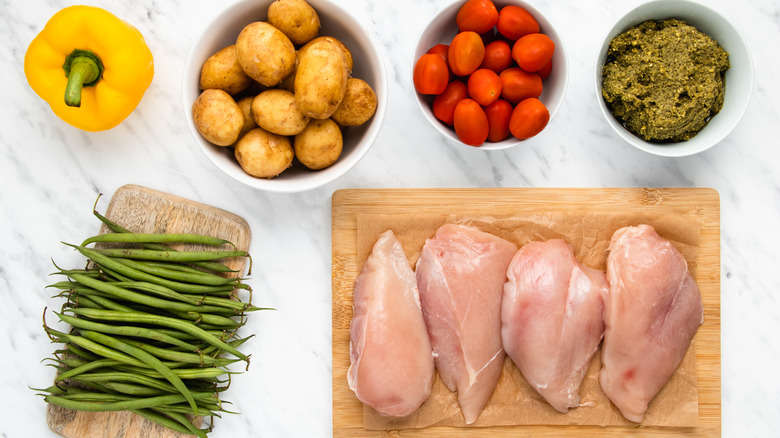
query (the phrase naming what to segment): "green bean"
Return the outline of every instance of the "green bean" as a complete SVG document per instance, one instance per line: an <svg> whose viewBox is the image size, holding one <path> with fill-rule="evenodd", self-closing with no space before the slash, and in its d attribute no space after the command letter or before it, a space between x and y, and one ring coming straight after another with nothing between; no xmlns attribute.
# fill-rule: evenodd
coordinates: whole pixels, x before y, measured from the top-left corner
<svg viewBox="0 0 780 438"><path fill-rule="evenodd" d="M126 353L150 366L168 380L173 386L177 388L186 399L194 411L195 409L195 401L189 389L176 374L161 361L157 358L147 352L132 346L117 339L97 332L86 330L80 330L81 335L91 340Z"/></svg>
<svg viewBox="0 0 780 438"><path fill-rule="evenodd" d="M221 263L211 262L191 262L190 264L217 272L236 272L236 271ZM102 222L106 225L108 229L116 233L130 233L132 232L110 220L93 209L93 214ZM163 244L147 243L141 243L142 247L153 250L172 251L176 250Z"/></svg>
<svg viewBox="0 0 780 438"><path fill-rule="evenodd" d="M188 294L181 294L166 287L146 282L139 282L132 281L128 282L105 282L107 284L125 289L132 289L152 293L159 296L203 307L199 307L200 310L206 309L211 312L220 312L217 307L229 309L240 312L249 311L265 310L237 300L206 295L196 298ZM105 293L93 288L89 288L77 282L65 281L52 284L47 286L71 291L92 296L97 295L103 297L115 297L116 295ZM209 308L204 306L214 306Z"/></svg>
<svg viewBox="0 0 780 438"><path fill-rule="evenodd" d="M99 356L72 344L67 344L66 349L72 354L78 356L86 360L96 360L100 358Z"/></svg>
<svg viewBox="0 0 780 438"><path fill-rule="evenodd" d="M75 401L102 402L115 402L132 400L136 398L129 395L106 392L97 392L93 389L100 387L101 385L89 383L85 391L74 391L72 392L69 390L61 396L64 399Z"/></svg>
<svg viewBox="0 0 780 438"><path fill-rule="evenodd" d="M108 282L110 285L126 289L131 289L154 294L154 295L187 303L196 305L200 304L201 301L196 298L186 294L182 294L164 286L158 285L153 283L138 281L120 281L116 282Z"/></svg>
<svg viewBox="0 0 780 438"><path fill-rule="evenodd" d="M160 396L108 402L86 401L69 399L65 396L53 396L49 395L44 397L47 402L67 408L78 410L94 412L119 411L137 409L171 404L180 403L187 399L181 394L172 394ZM197 410L196 406L193 410Z"/></svg>
<svg viewBox="0 0 780 438"><path fill-rule="evenodd" d="M191 334L208 343L216 346L245 361L248 361L248 357L242 353L206 331L188 322L172 318L141 313L121 312L92 309L81 309L77 308L70 311L92 319L96 319L112 321L154 324L179 330Z"/></svg>
<svg viewBox="0 0 780 438"><path fill-rule="evenodd" d="M66 358L62 358L56 357L58 358L47 358L43 360L51 360L56 362L64 366L68 369L75 368L91 362L82 359L72 358L64 357ZM66 351L65 349L61 351Z"/></svg>
<svg viewBox="0 0 780 438"><path fill-rule="evenodd" d="M176 270L182 272L186 272L198 274L204 274L217 275L212 273L196 267L190 264L177 262L159 261L153 261L148 260L144 261L147 265Z"/></svg>
<svg viewBox="0 0 780 438"><path fill-rule="evenodd" d="M55 381L62 381L90 371L96 369L97 369L115 366L121 364L122 362L111 359L98 359L90 362L86 362L78 367L71 367L71 369L58 375L55 379Z"/></svg>
<svg viewBox="0 0 780 438"><path fill-rule="evenodd" d="M39 392L45 392L47 393L61 395L66 393L63 389L56 385L52 385L44 389L30 388L32 389Z"/></svg>
<svg viewBox="0 0 780 438"><path fill-rule="evenodd" d="M171 280L202 285L219 286L236 283L238 280L234 278L227 278L212 274L203 272L195 273L186 272L165 268L134 260L116 257L111 257L116 261L136 270Z"/></svg>
<svg viewBox="0 0 780 438"><path fill-rule="evenodd" d="M77 246L66 244L73 247L78 251L98 264L104 269L113 270L123 276L131 278L135 280L145 281L156 284L165 286L178 292L199 293L206 293L219 291L223 291L225 287L232 291L234 285L218 286L200 285L169 280L158 277L154 275L131 268L111 258L98 253L94 250L81 246Z"/></svg>
<svg viewBox="0 0 780 438"><path fill-rule="evenodd" d="M202 304L223 307L232 309L240 311L252 311L263 310L263 309L251 305L251 304L240 301L227 298L223 298L210 296L204 296L201 300Z"/></svg>
<svg viewBox="0 0 780 438"><path fill-rule="evenodd" d="M66 333L59 332L46 326L45 328L48 334L56 337L63 341L73 343L94 353L107 359L111 359L130 365L143 367L147 366L143 362L133 357L80 336L71 335Z"/></svg>
<svg viewBox="0 0 780 438"><path fill-rule="evenodd" d="M220 412L230 412L222 409L220 404L225 404L228 402L221 401L218 403L208 403L201 401L199 401L197 416L203 416L201 417L212 416L221 417ZM188 407L177 405L167 405L151 408L155 411L165 414L172 412L184 414L192 414Z"/></svg>
<svg viewBox="0 0 780 438"><path fill-rule="evenodd" d="M87 297L91 300L105 309L110 310L123 311L130 312L134 311L134 309L115 302L104 296L98 291L85 293L83 292L79 299L83 299Z"/></svg>
<svg viewBox="0 0 780 438"><path fill-rule="evenodd" d="M205 368L173 368L172 370L175 375L181 379L186 380L202 380L211 382L217 377L228 374L239 373L213 367ZM160 373L147 367L141 367L126 365L117 365L116 369L120 371L134 373L141 375L159 379L164 378Z"/></svg>
<svg viewBox="0 0 780 438"><path fill-rule="evenodd" d="M228 342L228 344L234 347L238 347L254 337L255 335L253 334L249 336L244 338L236 338ZM203 348L203 353L206 354L210 353L211 351L218 350L218 348L212 345L204 349Z"/></svg>
<svg viewBox="0 0 780 438"><path fill-rule="evenodd" d="M81 246L85 246L92 243L102 242L123 243L184 243L206 245L214 246L226 244L236 247L233 243L227 240L205 235L189 233L108 233L89 237L82 242Z"/></svg>
<svg viewBox="0 0 780 438"><path fill-rule="evenodd" d="M223 263L215 262L204 261L202 262L189 262L189 264L195 266L215 272L224 273L235 273L240 271L231 268Z"/></svg>
<svg viewBox="0 0 780 438"><path fill-rule="evenodd" d="M120 370L129 369L125 367L134 367L132 369L142 369L142 367L135 367L128 365L123 365L124 362L111 359L107 359L97 359L90 362L86 361L82 361L84 363L60 374L54 379L57 381L64 381L75 376L90 372L94 370L104 368L108 370ZM166 365L174 371L187 363L181 362L165 362ZM76 363L69 360L68 362L62 362L67 365Z"/></svg>
<svg viewBox="0 0 780 438"><path fill-rule="evenodd" d="M225 366L237 362L239 359L220 359L214 358L203 352L195 353L182 352L166 348L162 348L125 338L125 342L142 349L160 358L177 362L182 362L190 364L194 364L214 366Z"/></svg>
<svg viewBox="0 0 780 438"><path fill-rule="evenodd" d="M90 298L100 297L100 300L96 301L99 305L103 301L107 301L103 307L109 310L118 310L134 312L142 312L156 314L164 314L168 311L168 316L173 315L170 310L165 309L161 307L157 307L131 302L124 301L117 297L98 291L86 292L83 296L87 296ZM242 314L238 310L217 306L211 306L200 304L187 305L192 306L191 311L204 311L210 314L217 315L224 317L232 317ZM195 320L197 317L188 317L188 319ZM112 305L117 308L108 308ZM120 300L124 304L119 304Z"/></svg>
<svg viewBox="0 0 780 438"><path fill-rule="evenodd" d="M93 391L88 388L78 387L73 384L59 385L64 392L59 394L64 398L70 400L85 401L108 402L113 402L130 401L148 398L143 396L110 392L105 392ZM192 395L199 405L208 406L213 405L213 400L218 399L218 392L211 389L200 390L192 391ZM182 394L177 392L161 395L176 395L182 398L169 400L172 405L187 406L186 400ZM87 380L88 386L97 388L102 387L104 382L94 381ZM166 404L165 400L161 406Z"/></svg>
<svg viewBox="0 0 780 438"><path fill-rule="evenodd" d="M238 250L184 250L180 251L167 249L168 250L156 250L129 248L108 248L106 249L95 249L100 253L109 257L156 261L181 262L208 261L226 258L241 257L245 257L249 255L246 251Z"/></svg>
<svg viewBox="0 0 780 438"><path fill-rule="evenodd" d="M156 396L165 394L164 392L144 386L119 382L105 382L101 384L102 389L113 391L119 393L137 396ZM77 377L72 380L80 383L84 383L83 378Z"/></svg>
<svg viewBox="0 0 780 438"><path fill-rule="evenodd" d="M85 285L119 298L141 304L162 309L186 312L200 312L219 311L219 308L200 305L195 305L184 303L171 301L148 296L148 295L135 292L116 286L112 283L103 282L76 274L73 279Z"/></svg>
<svg viewBox="0 0 780 438"><path fill-rule="evenodd" d="M86 296L82 295L76 295L72 300L75 305L79 307L89 308L102 309L106 309ZM115 308L111 310L116 310Z"/></svg>
<svg viewBox="0 0 780 438"><path fill-rule="evenodd" d="M80 269L64 270L60 269L60 270L49 275L54 275L58 274L68 276L72 274L79 274L87 276L94 278L100 278L105 277L104 273L100 272L99 270L93 269Z"/></svg>
<svg viewBox="0 0 780 438"><path fill-rule="evenodd" d="M198 416L213 416L221 418L220 412L236 414L238 412L233 412L223 409L222 405L229 403L221 400L219 404L213 404L201 403L198 407L199 409ZM185 407L174 405L168 405L153 408L152 409L161 413L166 414L172 412L186 414L191 412Z"/></svg>
<svg viewBox="0 0 780 438"><path fill-rule="evenodd" d="M80 385L76 386L76 385L68 383L58 383L56 386L61 389L58 395L66 395L71 396L74 394L79 394L94 393L93 389Z"/></svg>
<svg viewBox="0 0 780 438"><path fill-rule="evenodd" d="M208 347L202 349L201 352L205 357L207 355L213 358L218 358L222 352L222 351L213 345L209 345ZM238 347L253 337L254 335L244 338L234 339L226 343L236 348ZM225 360L224 358L219 360Z"/></svg>
<svg viewBox="0 0 780 438"><path fill-rule="evenodd" d="M182 368L174 370L177 376L183 379L212 379L220 376L234 374L239 374L240 372L226 370L222 368L210 367L203 368L197 367L199 368Z"/></svg>
<svg viewBox="0 0 780 438"><path fill-rule="evenodd" d="M68 368L64 366L55 364L46 364L45 366L53 367L57 372L57 374L59 374L63 372L68 370Z"/></svg>
<svg viewBox="0 0 780 438"><path fill-rule="evenodd" d="M147 419L184 435L194 435L200 438L207 438L206 430L200 429L196 427L184 416L179 417L175 417L169 414L166 416L153 412L148 409L132 409L131 411Z"/></svg>
<svg viewBox="0 0 780 438"><path fill-rule="evenodd" d="M62 313L54 312L62 321L80 329L98 331L104 333L136 338L138 337L145 338L178 346L193 352L198 351L197 347L183 341L155 331L149 328L133 326L121 326L105 324L87 320L83 318L75 318Z"/></svg>
<svg viewBox="0 0 780 438"><path fill-rule="evenodd" d="M72 281L66 281L62 281L47 285L45 288L54 288L62 290L66 290L79 291L79 288L83 288L83 286L76 283Z"/></svg>
<svg viewBox="0 0 780 438"><path fill-rule="evenodd" d="M181 340L201 340L199 337L193 334L185 332L179 330L171 329L160 328L155 330L156 331ZM223 339L222 337L226 335L225 331L219 330L207 330L206 332L210 335L215 337L219 339Z"/></svg>
<svg viewBox="0 0 780 438"><path fill-rule="evenodd" d="M123 275L102 265L98 265L99 269L104 272L106 276L106 280L113 280L123 282L133 281L133 279Z"/></svg>
<svg viewBox="0 0 780 438"><path fill-rule="evenodd" d="M202 313L196 310L192 310L186 312L171 310L170 313L179 318L191 320L193 324L196 324L205 330L212 329L227 329L234 330L244 325L244 322L239 322L228 317L212 313Z"/></svg>

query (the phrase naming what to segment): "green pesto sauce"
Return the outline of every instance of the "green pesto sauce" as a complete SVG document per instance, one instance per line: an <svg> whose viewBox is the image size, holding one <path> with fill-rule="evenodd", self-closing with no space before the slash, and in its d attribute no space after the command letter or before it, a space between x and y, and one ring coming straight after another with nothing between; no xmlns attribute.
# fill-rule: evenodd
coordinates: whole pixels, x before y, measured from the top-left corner
<svg viewBox="0 0 780 438"><path fill-rule="evenodd" d="M714 40L683 21L674 18L660 21L649 20L631 28L613 39L610 43L605 64L602 71L602 95L615 118L634 134L647 141L658 142L678 142L688 140L697 134L722 107L725 87L724 76L730 65L727 52Z"/></svg>

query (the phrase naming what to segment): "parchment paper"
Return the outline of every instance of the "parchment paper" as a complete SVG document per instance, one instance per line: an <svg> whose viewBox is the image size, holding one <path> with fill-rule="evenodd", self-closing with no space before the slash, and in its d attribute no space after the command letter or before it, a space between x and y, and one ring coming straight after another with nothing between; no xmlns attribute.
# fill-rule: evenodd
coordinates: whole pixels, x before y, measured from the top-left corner
<svg viewBox="0 0 780 438"><path fill-rule="evenodd" d="M402 245L410 264L414 268L425 240L434 236L436 229L447 222L470 225L509 240L519 247L528 242L561 238L574 246L575 255L583 264L605 271L607 250L611 236L619 228L643 223L653 226L661 237L666 238L682 253L695 277L701 223L696 216L673 214L585 213L558 213L520 214L508 217L417 214L381 215L358 215L357 220L357 265L361 268L381 232L392 229ZM625 419L601 390L598 381L600 349L594 356L580 390L581 405L565 414L557 412L529 386L511 360L507 357L499 382L490 400L475 423L468 425L464 422L457 400L457 395L446 388L437 375L429 399L414 413L401 419L381 416L369 407L364 406L364 428L368 430L390 430L441 426L474 427L521 425L571 425L622 426L635 424ZM698 401L694 339L685 357L675 373L650 404L642 425L661 427L694 427L698 421Z"/></svg>

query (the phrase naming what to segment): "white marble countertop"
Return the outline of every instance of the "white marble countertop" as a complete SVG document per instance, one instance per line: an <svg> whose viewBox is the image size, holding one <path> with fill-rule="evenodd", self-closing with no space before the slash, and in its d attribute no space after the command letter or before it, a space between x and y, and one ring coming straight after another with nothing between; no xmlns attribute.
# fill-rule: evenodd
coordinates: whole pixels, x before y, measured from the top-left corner
<svg viewBox="0 0 780 438"><path fill-rule="evenodd" d="M252 316L248 329L260 335L247 349L254 357L249 373L239 377L228 397L241 414L219 419L211 436L323 437L332 435L331 380L330 210L332 193L341 188L414 187L712 187L720 192L722 235L722 424L724 436L777 436L780 432L780 342L775 338L780 331L780 279L775 273L780 242L780 144L777 133L780 89L780 4L775 0L710 0L706 2L737 25L751 49L755 69L753 98L741 123L722 143L700 155L677 159L655 157L629 147L611 131L598 110L592 75L600 41L615 21L641 1L534 1L555 25L566 44L570 67L568 90L561 110L534 144L503 152L472 151L449 144L423 118L412 97L411 64L415 41L425 24L448 0L399 0L388 2L340 0L340 4L362 22L381 46L389 75L390 99L384 124L372 150L350 173L325 187L301 194L271 194L249 189L219 172L196 147L187 129L180 95L182 70L192 42L210 18L231 2L206 1L106 0L91 3L104 7L140 29L155 56L155 79L136 111L120 127L101 133L84 133L61 122L26 84L22 64L27 45L56 11L72 3L62 0L10 1L0 5L0 76L5 98L0 110L0 349L5 354L0 366L0 437L53 437L45 422L45 403L27 387L47 387L55 371L38 362L53 351L40 325L43 308L56 302L42 287L50 282L51 258L66 264L80 259L59 242L89 235L98 229L90 210L98 192L109 196L121 185L134 183L219 207L245 217L252 229L256 271L252 278L256 302L279 309Z"/></svg>

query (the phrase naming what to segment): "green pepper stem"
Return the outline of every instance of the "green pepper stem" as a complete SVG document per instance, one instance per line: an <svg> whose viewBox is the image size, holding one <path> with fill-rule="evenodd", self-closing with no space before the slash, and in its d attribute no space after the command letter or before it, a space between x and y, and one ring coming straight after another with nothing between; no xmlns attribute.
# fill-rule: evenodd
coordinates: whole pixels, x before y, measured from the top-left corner
<svg viewBox="0 0 780 438"><path fill-rule="evenodd" d="M103 70L103 65L99 57L91 51L75 49L71 54L67 56L63 68L68 79L64 97L66 105L74 107L80 107L81 103L81 95L83 87L88 86L94 86L102 76Z"/></svg>

